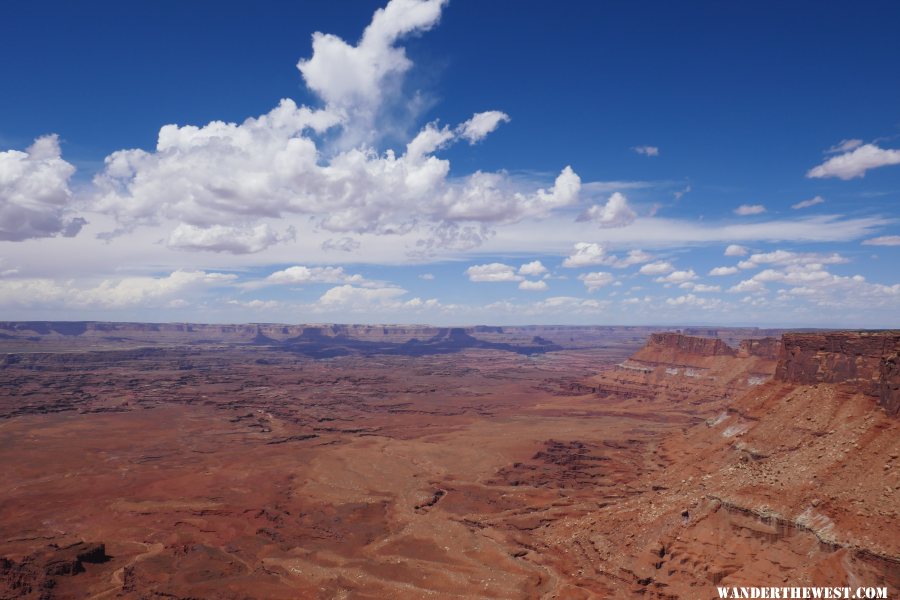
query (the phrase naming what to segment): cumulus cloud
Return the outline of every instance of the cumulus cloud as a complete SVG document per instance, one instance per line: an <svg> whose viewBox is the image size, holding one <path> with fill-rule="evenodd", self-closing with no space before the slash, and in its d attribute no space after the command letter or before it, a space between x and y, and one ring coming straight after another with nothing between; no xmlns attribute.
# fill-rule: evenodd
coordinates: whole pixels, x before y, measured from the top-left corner
<svg viewBox="0 0 900 600"><path fill-rule="evenodd" d="M657 261L655 262L649 263L642 266L639 271L642 274L651 276L656 275L661 275L669 273L675 270L675 268L671 263L664 261Z"/></svg>
<svg viewBox="0 0 900 600"><path fill-rule="evenodd" d="M280 302L272 300L263 300L257 299L246 301L241 301L232 299L227 301L227 304L234 306L255 310L272 310L281 306Z"/></svg>
<svg viewBox="0 0 900 600"><path fill-rule="evenodd" d="M180 294L206 288L232 285L237 276L232 274L186 270L179 270L162 277L128 277L116 280L104 280L92 287L77 286L71 281L60 282L49 279L34 279L0 280L0 306L18 305L52 307L62 306L80 308L116 309L130 307L176 307L186 305L185 301L176 296Z"/></svg>
<svg viewBox="0 0 900 600"><path fill-rule="evenodd" d="M457 128L458 135L469 141L470 145L480 141L497 128L502 123L510 121L509 115L500 111L486 111L476 114Z"/></svg>
<svg viewBox="0 0 900 600"><path fill-rule="evenodd" d="M529 281L525 280L520 282L518 288L522 290L531 291L544 291L548 289L548 286L546 282L542 280L536 281Z"/></svg>
<svg viewBox="0 0 900 600"><path fill-rule="evenodd" d="M679 284L697 279L697 275L692 268L687 270L676 270L663 277L656 278L655 281L662 283L668 283Z"/></svg>
<svg viewBox="0 0 900 600"><path fill-rule="evenodd" d="M206 227L197 227L182 223L172 231L167 241L167 247L183 250L200 250L238 254L247 254L259 252L274 244L290 239L294 239L295 235L291 229L282 234L277 233L269 224L260 224L254 227L236 227L217 225Z"/></svg>
<svg viewBox="0 0 900 600"><path fill-rule="evenodd" d="M648 262L653 259L653 255L638 249L631 250L623 257L606 254L606 248L600 244L595 243L579 242L574 245L573 253L563 261L562 266L568 268L575 268L602 264L616 268L623 268Z"/></svg>
<svg viewBox="0 0 900 600"><path fill-rule="evenodd" d="M846 258L836 253L829 254L811 253L800 253L782 250L779 249L768 253L760 253L752 254L748 259L738 262L738 267L742 269L748 269L757 268L764 265L798 265L803 266L807 265L838 264L849 262Z"/></svg>
<svg viewBox="0 0 900 600"><path fill-rule="evenodd" d="M721 291L721 287L717 285L709 285L700 283L686 282L680 285L679 287L692 290L694 292L702 293L717 292Z"/></svg>
<svg viewBox="0 0 900 600"><path fill-rule="evenodd" d="M374 141L365 137L375 130L372 126L388 96L399 93L402 76L414 66L402 47L397 47L397 42L410 35L427 31L438 23L446 0L393 0L383 8L377 10L357 45L351 45L335 35L317 32L312 37L312 57L298 61L297 66L308 88L320 98L329 109L351 124L351 144Z"/></svg>
<svg viewBox="0 0 900 600"><path fill-rule="evenodd" d="M602 245L595 243L579 242L574 245L574 252L562 262L562 266L568 268L574 268L602 264L606 258L605 249Z"/></svg>
<svg viewBox="0 0 900 600"><path fill-rule="evenodd" d="M551 297L528 306L512 306L513 310L520 311L525 314L533 315L546 314L594 314L603 312L609 305L609 301L586 299L568 296Z"/></svg>
<svg viewBox="0 0 900 600"><path fill-rule="evenodd" d="M366 307L372 304L383 304L393 301L407 293L405 289L394 287L364 288L346 284L328 289L319 299L319 304L330 307Z"/></svg>
<svg viewBox="0 0 900 600"><path fill-rule="evenodd" d="M455 185L449 185L442 191L438 190L438 200L434 204L432 218L450 221L477 221L489 223L506 223L519 221L527 217L542 217L557 209L573 205L578 202L581 179L568 165L562 171L549 190L542 188L533 193L524 193L513 189L509 177L500 173L476 172ZM426 207L430 197L422 197L419 208Z"/></svg>
<svg viewBox="0 0 900 600"><path fill-rule="evenodd" d="M862 241L862 244L866 245L885 246L900 246L900 236L896 235L890 235L886 236L881 236Z"/></svg>
<svg viewBox="0 0 900 600"><path fill-rule="evenodd" d="M654 157L659 155L659 148L654 146L637 146L632 148L636 153L644 155L650 157Z"/></svg>
<svg viewBox="0 0 900 600"><path fill-rule="evenodd" d="M828 159L823 163L809 170L805 176L812 178L837 177L844 180L848 180L858 177L863 177L868 170L884 166L900 164L900 150L894 149L883 149L873 144L867 144L855 147L851 150Z"/></svg>
<svg viewBox="0 0 900 600"><path fill-rule="evenodd" d="M636 214L630 207L625 196L619 192L615 192L610 196L605 205L593 205L580 215L578 221L591 221L596 223L601 227L623 227L631 224L636 218Z"/></svg>
<svg viewBox="0 0 900 600"><path fill-rule="evenodd" d="M610 284L615 280L614 276L610 273L606 272L591 272L585 274L579 275L578 279L582 281L590 293L600 288Z"/></svg>
<svg viewBox="0 0 900 600"><path fill-rule="evenodd" d="M754 293L765 292L766 290L765 284L759 281L752 279L744 280L731 287L728 291L732 293Z"/></svg>
<svg viewBox="0 0 900 600"><path fill-rule="evenodd" d="M760 204L752 205L744 204L737 207L734 211L734 213L740 216L745 216L761 214L766 212L766 207Z"/></svg>
<svg viewBox="0 0 900 600"><path fill-rule="evenodd" d="M272 273L267 277L265 281L275 284L331 283L358 283L364 280L361 275L349 275L345 273L342 267L318 267L294 266L283 270Z"/></svg>
<svg viewBox="0 0 900 600"><path fill-rule="evenodd" d="M640 264L648 262L654 258L652 255L639 249L635 249L629 251L625 257L621 258L615 258L607 263L616 268L626 268L633 265Z"/></svg>
<svg viewBox="0 0 900 600"><path fill-rule="evenodd" d="M529 276L539 276L547 273L547 268L538 260L537 260L521 265L518 271L518 275Z"/></svg>
<svg viewBox="0 0 900 600"><path fill-rule="evenodd" d="M729 266L723 266L714 268L709 271L709 275L714 276L725 276L734 274L740 271L737 267Z"/></svg>
<svg viewBox="0 0 900 600"><path fill-rule="evenodd" d="M767 284L773 283L782 286L777 292L777 297L781 300L801 300L820 307L841 309L852 308L863 308L867 310L889 307L895 307L900 299L900 284L888 285L868 282L862 275L842 276L829 272L823 263L788 263L775 268L767 268L729 289L732 293L748 293L762 295L768 293Z"/></svg>
<svg viewBox="0 0 900 600"><path fill-rule="evenodd" d="M62 159L58 138L55 134L37 138L31 146L24 151L11 150L0 152L0 241L17 241L61 235L69 237L76 235L86 222L83 218L69 216L71 196L69 180L75 171L75 167Z"/></svg>
<svg viewBox="0 0 900 600"><path fill-rule="evenodd" d="M478 142L510 118L501 111L480 112L454 128L435 121L422 127L402 149L375 150L372 134L384 103L399 92L402 77L413 66L398 42L408 35L425 32L438 22L444 2L439 0L394 0L376 12L357 45L352 45L333 35L315 33L312 57L297 64L308 88L322 100L322 108L310 108L286 99L270 112L240 123L211 122L203 127L168 125L161 128L155 151L119 150L106 158L104 170L95 177L94 209L115 216L121 232L170 220L182 224L169 236L175 247L249 253L281 240L273 231L259 228L261 222L293 215L309 217L318 229L341 234L405 235L414 230L425 236L417 245L421 253L439 248L471 249L492 235L489 225L514 223L527 218L538 218L578 202L581 180L570 167L563 168L550 188L533 189L523 179L481 170L464 177L450 177L450 162L434 154L458 141ZM227 244L220 227L242 227L245 242ZM328 249L353 249L352 242ZM329 141L337 137L344 141L335 147Z"/></svg>
<svg viewBox="0 0 900 600"><path fill-rule="evenodd" d="M816 196L812 198L807 200L801 201L792 205L791 204L791 208L796 210L799 209L808 208L820 204L824 203L826 201L820 196Z"/></svg>
<svg viewBox="0 0 900 600"><path fill-rule="evenodd" d="M510 282L521 281L523 278L515 273L515 267L501 263L491 263L487 264L470 266L465 272L471 282Z"/></svg>
<svg viewBox="0 0 900 600"><path fill-rule="evenodd" d="M735 244L727 245L724 255L727 256L744 256L750 252L746 247L739 245Z"/></svg>
<svg viewBox="0 0 900 600"><path fill-rule="evenodd" d="M408 312L443 308L437 299L424 299L417 297L408 300L404 300L407 290L397 287L384 286L371 288L358 287L348 284L328 289L314 304L306 306L311 310L318 312L335 312L346 311L364 313L398 311Z"/></svg>
<svg viewBox="0 0 900 600"><path fill-rule="evenodd" d="M714 298L707 298L699 297L693 294L688 294L680 296L666 299L666 304L673 306L685 306L696 307L704 309L713 309L720 308L723 304L721 300Z"/></svg>

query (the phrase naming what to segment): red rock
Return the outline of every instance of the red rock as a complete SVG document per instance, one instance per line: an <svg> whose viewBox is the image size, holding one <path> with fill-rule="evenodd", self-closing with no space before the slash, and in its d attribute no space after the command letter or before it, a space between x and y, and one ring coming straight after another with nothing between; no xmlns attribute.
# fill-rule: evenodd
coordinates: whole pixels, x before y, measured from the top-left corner
<svg viewBox="0 0 900 600"><path fill-rule="evenodd" d="M900 409L900 370L897 365L900 352L900 331L878 332L840 332L808 334L785 334L775 374L777 380L795 384L842 383L850 385L854 390L878 398L878 402L889 414L896 415Z"/></svg>

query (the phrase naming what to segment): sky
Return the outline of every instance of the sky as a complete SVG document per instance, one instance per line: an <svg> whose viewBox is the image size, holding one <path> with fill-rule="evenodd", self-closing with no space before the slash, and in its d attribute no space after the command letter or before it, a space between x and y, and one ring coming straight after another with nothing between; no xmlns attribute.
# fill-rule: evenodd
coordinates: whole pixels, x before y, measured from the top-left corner
<svg viewBox="0 0 900 600"><path fill-rule="evenodd" d="M722 325L774 327L900 328L900 40L897 2L583 2L395 0L388 2L83 1L10 4L0 22L0 37L12 51L0 65L0 319L195 322Z"/></svg>

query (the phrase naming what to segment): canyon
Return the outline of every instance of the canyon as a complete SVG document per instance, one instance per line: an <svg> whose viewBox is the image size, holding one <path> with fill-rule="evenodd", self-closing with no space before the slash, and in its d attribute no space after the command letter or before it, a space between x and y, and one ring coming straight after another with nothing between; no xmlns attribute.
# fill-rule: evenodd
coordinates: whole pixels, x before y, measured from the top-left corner
<svg viewBox="0 0 900 600"><path fill-rule="evenodd" d="M238 325L0 321L0 598L54 599L103 598L717 598L716 586L885 586L894 598L900 589L900 331L802 331L699 327L434 327L419 325L246 324Z"/></svg>

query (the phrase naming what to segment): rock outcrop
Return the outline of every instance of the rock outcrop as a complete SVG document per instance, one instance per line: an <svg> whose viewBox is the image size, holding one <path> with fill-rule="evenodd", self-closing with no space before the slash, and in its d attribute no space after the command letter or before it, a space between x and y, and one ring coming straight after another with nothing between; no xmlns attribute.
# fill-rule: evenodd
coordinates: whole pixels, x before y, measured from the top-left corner
<svg viewBox="0 0 900 600"><path fill-rule="evenodd" d="M625 406L650 403L659 405L661 410L687 410L693 417L719 412L730 400L771 379L775 366L779 341L775 337L740 341L740 350L736 350L720 338L706 338L670 332L652 334L644 347L610 371L606 371L591 379L596 392L609 406L612 401L623 401Z"/></svg>
<svg viewBox="0 0 900 600"><path fill-rule="evenodd" d="M891 415L897 415L900 410L900 369L898 365L900 353L900 331L865 332L861 331L808 334L784 334L775 376L780 381L804 385L811 385L823 383L850 385L855 390L877 398L880 405Z"/></svg>
<svg viewBox="0 0 900 600"><path fill-rule="evenodd" d="M653 333L647 343L647 349L653 351L674 351L702 356L735 356L737 352L721 339L714 338L690 336L672 332Z"/></svg>
<svg viewBox="0 0 900 600"><path fill-rule="evenodd" d="M780 340L775 337L766 337L766 338L742 340L738 349L738 357L756 356L772 360L777 360L780 349Z"/></svg>
<svg viewBox="0 0 900 600"><path fill-rule="evenodd" d="M77 575L85 571L84 563L98 564L109 560L103 543L80 542L63 547L51 545L28 556L18 562L4 557L0 557L0 598L31 597L50 598L54 597L51 591L57 587L56 578Z"/></svg>

